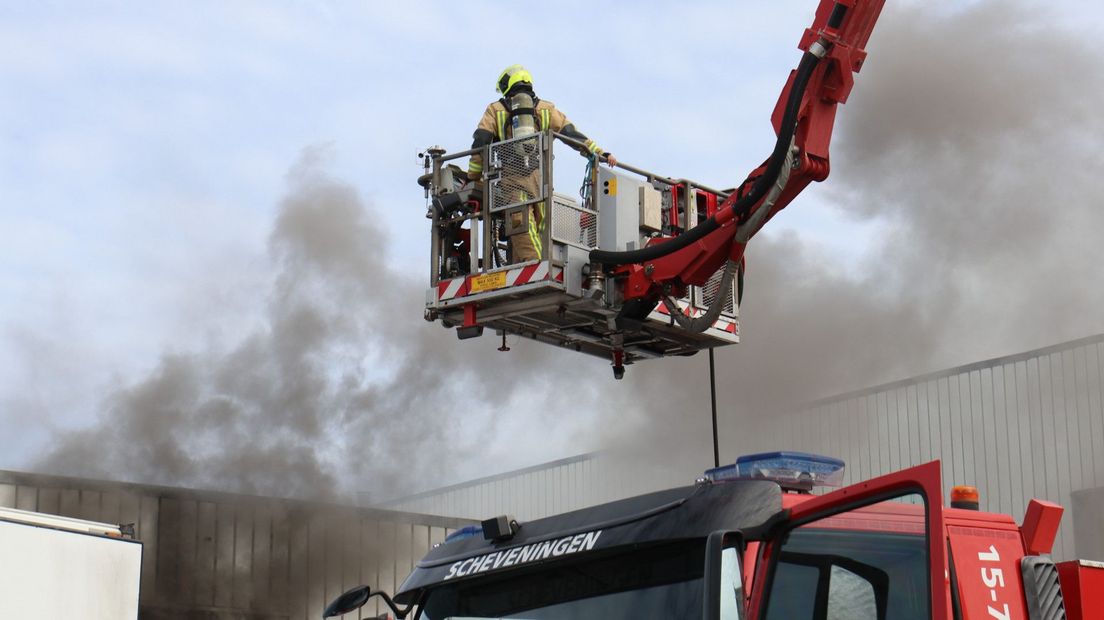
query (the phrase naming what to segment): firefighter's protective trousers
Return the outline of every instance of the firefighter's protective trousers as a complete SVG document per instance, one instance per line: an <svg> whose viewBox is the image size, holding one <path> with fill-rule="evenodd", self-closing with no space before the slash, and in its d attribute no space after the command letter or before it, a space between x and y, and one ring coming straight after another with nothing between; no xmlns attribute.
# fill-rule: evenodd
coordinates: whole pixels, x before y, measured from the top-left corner
<svg viewBox="0 0 1104 620"><path fill-rule="evenodd" d="M546 224L546 214L545 201L531 205L528 209L528 225L524 231L509 235L512 251L512 263L541 259L545 256L542 241ZM481 148L491 143L512 138L510 114L503 99L488 105L473 136L473 148ZM561 133L583 142L590 153L603 153L599 146L576 129L563 113L558 110L553 103L537 99L535 113L540 131ZM519 202L540 195L540 174L538 170L526 176L501 179L502 188ZM470 157L468 173L470 179L476 180L482 178L484 162L481 153ZM520 209L509 214L511 229L516 230L523 222L526 214Z"/></svg>
<svg viewBox="0 0 1104 620"><path fill-rule="evenodd" d="M515 263L541 259L544 255L542 242L545 225L545 202L541 201L532 205L513 210L507 214L510 219L510 230L524 229L510 236L511 254L511 261ZM502 177L502 187L512 201L523 202L541 194L540 187L541 177L539 168L526 176Z"/></svg>

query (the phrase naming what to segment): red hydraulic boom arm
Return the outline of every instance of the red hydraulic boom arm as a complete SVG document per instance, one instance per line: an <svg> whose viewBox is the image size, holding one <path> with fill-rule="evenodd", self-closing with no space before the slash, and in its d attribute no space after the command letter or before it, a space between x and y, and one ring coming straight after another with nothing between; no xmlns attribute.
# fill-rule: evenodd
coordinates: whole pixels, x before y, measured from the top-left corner
<svg viewBox="0 0 1104 620"><path fill-rule="evenodd" d="M806 52L782 91L771 119L778 137L773 154L738 186L710 218L678 236L654 237L645 248L622 252L595 250L589 254L592 262L601 264L607 273L622 283L620 287L624 301L657 302L665 297L684 295L687 286L704 284L721 266L742 264L746 242L769 220L799 194L812 181L823 181L829 174L829 147L837 106L846 101L867 54L864 49L883 6L885 0L821 0L812 25L803 35L798 47Z"/></svg>

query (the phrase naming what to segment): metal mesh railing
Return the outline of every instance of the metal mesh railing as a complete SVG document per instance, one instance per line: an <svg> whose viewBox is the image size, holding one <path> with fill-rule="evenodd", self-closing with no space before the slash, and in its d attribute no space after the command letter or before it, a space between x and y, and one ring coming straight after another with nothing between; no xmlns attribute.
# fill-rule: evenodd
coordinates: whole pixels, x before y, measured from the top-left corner
<svg viewBox="0 0 1104 620"><path fill-rule="evenodd" d="M597 212L580 206L573 198L560 194L553 194L552 225L551 235L554 242L575 246L588 250L596 248L598 241L598 223Z"/></svg>
<svg viewBox="0 0 1104 620"><path fill-rule="evenodd" d="M725 271L721 266L702 287L692 287L693 305L698 308L704 310L712 306L720 290ZM727 297L723 301L722 313L731 315L735 313L735 298L736 288L735 277L733 274Z"/></svg>
<svg viewBox="0 0 1104 620"><path fill-rule="evenodd" d="M542 143L543 133L493 144L489 148L489 168L488 181L491 213L501 211L544 198Z"/></svg>

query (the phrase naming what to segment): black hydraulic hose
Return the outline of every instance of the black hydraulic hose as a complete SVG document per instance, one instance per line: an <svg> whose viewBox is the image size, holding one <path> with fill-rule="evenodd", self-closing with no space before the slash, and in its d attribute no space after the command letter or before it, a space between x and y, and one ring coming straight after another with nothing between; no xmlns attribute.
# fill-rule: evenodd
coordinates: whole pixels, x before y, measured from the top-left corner
<svg viewBox="0 0 1104 620"><path fill-rule="evenodd" d="M795 78L779 130L779 135L765 171L755 182L750 191L731 205L737 220L744 218L750 210L768 191L775 182L781 171L796 128L797 116L808 82L821 57L811 52L805 52L798 66ZM588 254L590 261L612 266L651 261L675 252L697 241L720 227L715 215L684 233L665 242L636 250L618 252L595 249Z"/></svg>
<svg viewBox="0 0 1104 620"><path fill-rule="evenodd" d="M848 7L841 3L837 2L834 6L827 23L828 28L838 29L842 24L843 18L845 17Z"/></svg>

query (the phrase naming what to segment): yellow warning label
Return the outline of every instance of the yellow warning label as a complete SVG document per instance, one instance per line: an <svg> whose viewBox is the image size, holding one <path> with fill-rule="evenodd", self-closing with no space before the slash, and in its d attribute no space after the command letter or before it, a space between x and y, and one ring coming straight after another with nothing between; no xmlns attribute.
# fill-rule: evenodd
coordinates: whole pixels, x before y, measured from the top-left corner
<svg viewBox="0 0 1104 620"><path fill-rule="evenodd" d="M617 194L617 178L612 176L609 180L604 182L604 192L605 194L613 196Z"/></svg>
<svg viewBox="0 0 1104 620"><path fill-rule="evenodd" d="M470 292L475 293L500 288L506 286L506 271L494 273L486 274L473 277L470 282Z"/></svg>

